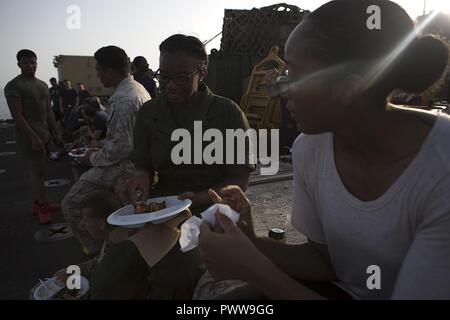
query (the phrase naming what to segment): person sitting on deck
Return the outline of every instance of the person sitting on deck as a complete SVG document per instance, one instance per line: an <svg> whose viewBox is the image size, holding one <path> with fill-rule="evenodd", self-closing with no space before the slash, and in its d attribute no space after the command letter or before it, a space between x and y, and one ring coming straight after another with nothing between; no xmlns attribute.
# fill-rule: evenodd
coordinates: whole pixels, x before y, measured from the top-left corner
<svg viewBox="0 0 450 320"><path fill-rule="evenodd" d="M88 104L84 105L80 109L78 113L78 119L77 130L73 132L73 137L74 141L73 148L89 146L98 148L100 145L99 140L106 138L107 118L107 114L100 104L98 97L92 97ZM92 118L88 116L82 111L86 109L92 110L87 113L93 114ZM99 133L94 127L98 127ZM94 136L93 133L97 133ZM97 117L97 121L95 120ZM93 140L91 139L96 138Z"/></svg>
<svg viewBox="0 0 450 320"><path fill-rule="evenodd" d="M194 214L198 214L212 204L207 192L209 188L219 189L228 184L238 184L243 190L247 188L250 172L256 168L246 158L246 164L175 164L171 158L171 151L175 144L171 139L172 133L177 129L182 128L193 133L195 121L202 121L204 128L218 128L225 137L225 129L249 129L248 121L238 105L226 98L214 95L203 82L206 75L208 59L205 48L201 41L195 37L178 34L165 39L160 46L160 68L156 74L161 87L161 95L143 105L136 118L135 149L133 156L138 172L128 182L116 187L117 192L124 202L134 201L135 191L140 190L143 198L176 195L183 194L181 198L190 198L192 202L191 209ZM161 261L150 270L149 280L152 290L150 297L157 299L190 299L197 282L204 270L202 261L198 257L197 249L187 253L181 253L178 243ZM156 187L151 189L157 172L158 176Z"/></svg>
<svg viewBox="0 0 450 320"><path fill-rule="evenodd" d="M90 254L97 252L100 244L89 236L86 231L78 227L81 219L81 206L86 198L99 191L112 191L117 179L134 171L134 166L129 158L134 145L133 139L135 118L137 112L143 103L150 100L150 96L143 86L133 80L129 72L129 59L124 50L114 46L100 48L95 54L98 76L105 87L114 87L115 91L108 101L108 125L106 136L99 150L95 151L89 151L80 161L81 165L92 166L92 168L83 174L63 199L62 210L65 218L74 231L74 235L81 244L85 253Z"/></svg>
<svg viewBox="0 0 450 320"><path fill-rule="evenodd" d="M97 142L105 138L106 134L107 124L107 116L106 112L101 110L97 111L92 105L88 105L82 109L82 113L83 117L87 122L89 124L88 137L91 141L95 141Z"/></svg>
<svg viewBox="0 0 450 320"><path fill-rule="evenodd" d="M209 271L217 279L242 279L266 297L281 299L318 299L330 296L305 285L304 280L319 283L336 283L355 299L450 299L450 150L448 146L450 135L450 119L447 115L391 106L386 99L392 91L398 88L410 93L419 93L428 88L442 76L448 62L448 49L441 41L431 36L417 34L413 21L399 5L387 0L335 0L327 3L308 15L288 38L285 53L288 64L290 81L283 84L288 96L288 108L294 115L301 133L293 145L293 186L292 225L309 240L302 245L289 245L254 236L249 203L238 187L222 190L223 200L211 192L216 201L228 203L241 214L240 228L223 215L217 215L224 234L214 233L206 222L200 229L200 248ZM382 11L381 30L367 29L367 9L375 5ZM392 52L399 54L392 60Z"/></svg>
<svg viewBox="0 0 450 320"><path fill-rule="evenodd" d="M95 300L102 299L146 299L148 290L147 279L147 265L136 246L130 241L125 241L117 244L110 242L110 232L115 228L107 223L107 217L112 213L121 207L121 203L113 193L103 192L94 195L86 200L83 206L81 222L91 237L103 241L101 249L97 256L83 263L79 264L81 275L85 277L89 280L90 288L88 296L84 298ZM54 277L62 283L66 283L68 276L66 267L55 273ZM66 296L65 299L74 299L70 296Z"/></svg>
<svg viewBox="0 0 450 320"><path fill-rule="evenodd" d="M86 106L88 105L85 104L79 104L78 106L74 107L70 114L69 118L69 122L67 126L67 137L70 138L74 138L79 129L85 125L86 125L86 122L82 114L82 109Z"/></svg>

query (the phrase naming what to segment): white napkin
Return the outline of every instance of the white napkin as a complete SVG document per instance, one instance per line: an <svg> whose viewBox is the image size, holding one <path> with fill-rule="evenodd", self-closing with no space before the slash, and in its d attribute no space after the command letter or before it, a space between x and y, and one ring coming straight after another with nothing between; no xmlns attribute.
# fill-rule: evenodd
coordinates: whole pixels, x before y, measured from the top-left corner
<svg viewBox="0 0 450 320"><path fill-rule="evenodd" d="M179 241L180 247L183 252L187 252L197 247L198 243L198 237L200 233L200 226L204 221L208 222L210 226L215 227L218 223L215 214L218 211L225 215L229 218L236 224L239 219L239 214L227 205L221 204L215 204L204 211L201 215L202 219L195 216L193 216L184 222L181 227L181 235Z"/></svg>

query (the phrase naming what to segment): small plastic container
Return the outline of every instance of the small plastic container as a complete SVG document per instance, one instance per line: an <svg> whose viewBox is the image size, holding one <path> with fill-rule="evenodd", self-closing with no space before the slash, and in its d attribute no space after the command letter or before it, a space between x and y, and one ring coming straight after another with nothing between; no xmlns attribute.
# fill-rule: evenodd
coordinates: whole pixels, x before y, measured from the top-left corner
<svg viewBox="0 0 450 320"><path fill-rule="evenodd" d="M271 239L279 242L286 243L285 230L281 228L272 228L271 230L270 228L268 235Z"/></svg>

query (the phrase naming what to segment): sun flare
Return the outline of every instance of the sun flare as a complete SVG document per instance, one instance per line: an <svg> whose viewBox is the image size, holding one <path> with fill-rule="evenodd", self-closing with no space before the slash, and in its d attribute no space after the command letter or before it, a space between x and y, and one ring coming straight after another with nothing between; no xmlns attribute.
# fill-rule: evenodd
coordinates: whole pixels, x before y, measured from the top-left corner
<svg viewBox="0 0 450 320"><path fill-rule="evenodd" d="M435 1L431 1L431 9L447 13L450 13L450 1L448 0L433 0Z"/></svg>

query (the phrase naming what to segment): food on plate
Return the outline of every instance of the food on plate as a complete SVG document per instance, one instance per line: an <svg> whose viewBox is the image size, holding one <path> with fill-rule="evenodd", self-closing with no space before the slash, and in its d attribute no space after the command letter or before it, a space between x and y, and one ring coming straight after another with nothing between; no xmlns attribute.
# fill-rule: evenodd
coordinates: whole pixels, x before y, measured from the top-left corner
<svg viewBox="0 0 450 320"><path fill-rule="evenodd" d="M79 148L74 150L71 152L75 155L80 155L84 153L85 151L83 149Z"/></svg>
<svg viewBox="0 0 450 320"><path fill-rule="evenodd" d="M55 296L55 299L59 300L60 299L64 299L64 296L67 295L71 296L74 298L79 298L80 296L80 291L82 290L74 289L69 289L66 287L63 288L63 289L58 292Z"/></svg>
<svg viewBox="0 0 450 320"><path fill-rule="evenodd" d="M135 214L147 213L161 210L166 208L166 204L165 201L163 201L159 203L157 202L151 202L148 204L147 204L144 202L137 202L135 205L134 210Z"/></svg>

